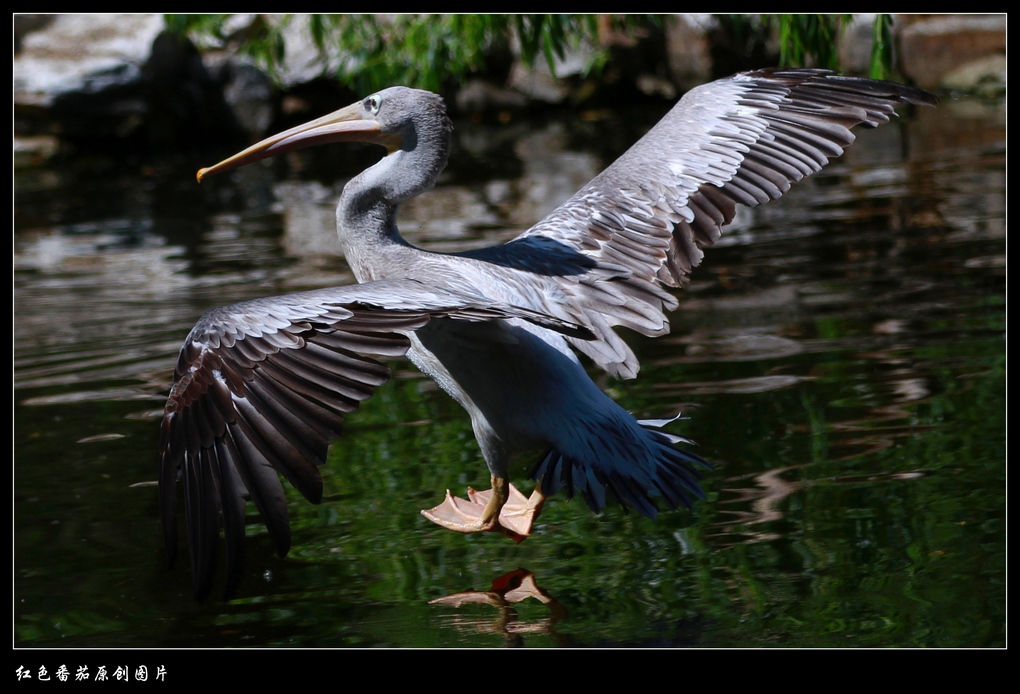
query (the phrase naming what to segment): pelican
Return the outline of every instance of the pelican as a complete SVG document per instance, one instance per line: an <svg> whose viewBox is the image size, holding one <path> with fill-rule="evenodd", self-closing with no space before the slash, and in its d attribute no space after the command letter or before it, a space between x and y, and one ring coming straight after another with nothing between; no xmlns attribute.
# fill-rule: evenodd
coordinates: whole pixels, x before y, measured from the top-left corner
<svg viewBox="0 0 1020 694"><path fill-rule="evenodd" d="M359 284L259 299L209 311L201 317L181 348L161 428L159 492L165 543L171 567L177 553L176 484L182 480L195 597L211 592L222 520L226 559L226 598L240 584L246 499L254 500L280 557L290 550L290 528L281 474L311 503L321 502L322 486L319 469L346 416L390 377L380 360L406 356L466 409L491 478L491 490L447 497L423 516L458 533L497 531L519 542L529 536L548 494L580 495L596 513L612 499L653 519L660 508L690 507L703 493L698 480L709 465L697 454L675 445L685 440L659 430L664 420L638 421L599 389L581 364L579 353L616 378L634 378L638 359L613 328L621 326L650 337L669 333L668 313L679 305L670 288L680 287L742 205L753 207L781 197L793 183L816 172L853 142L852 126L886 123L900 104L934 104L935 97L919 89L812 69L773 69L742 73L693 89L630 150L548 216L505 245L454 254L433 254L403 240L396 224L398 205L432 188L448 160L452 127L440 96L406 87L390 87L329 115L280 133L198 173L199 179L300 147L332 142L368 142L384 146L387 155L345 185L336 210L339 244ZM533 454L535 491L527 498L508 479L511 459Z"/></svg>

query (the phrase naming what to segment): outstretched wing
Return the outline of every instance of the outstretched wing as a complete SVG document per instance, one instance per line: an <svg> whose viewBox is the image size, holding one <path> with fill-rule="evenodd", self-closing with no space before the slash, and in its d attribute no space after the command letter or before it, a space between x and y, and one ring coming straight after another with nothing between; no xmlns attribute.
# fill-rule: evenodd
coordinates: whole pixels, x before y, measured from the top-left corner
<svg viewBox="0 0 1020 694"><path fill-rule="evenodd" d="M169 561L172 565L177 552L176 483L182 479L195 595L201 599L210 593L215 566L222 510L227 559L226 591L229 596L239 583L242 561L246 496L250 496L261 513L279 555L285 555L290 545L289 515L279 472L312 503L321 501L322 485L318 467L325 462L329 442L340 435L344 415L354 410L390 377L388 368L372 357L392 358L404 355L411 344L406 335L438 317L470 321L522 318L577 337L591 336L582 328L532 311L494 303L484 296L429 287L415 280L390 280L255 300L208 311L193 329L181 349L161 428L160 506Z"/></svg>
<svg viewBox="0 0 1020 694"><path fill-rule="evenodd" d="M498 249L487 249L471 254L513 269L534 272L535 258L548 257L552 248L571 266L557 276L546 268L538 273L554 278L575 306L587 313L598 339L588 342L574 340L574 345L612 373L625 377L637 375L637 359L610 328L621 324L651 336L669 331L665 312L676 308L677 302L662 286L680 286L734 216L737 204L753 207L781 197L794 182L816 172L855 140L851 127L862 124L873 127L887 121L901 103L935 104L935 97L925 91L893 83L842 76L824 70L794 69L742 73L690 90L660 122L620 158L565 203L519 237Z"/></svg>

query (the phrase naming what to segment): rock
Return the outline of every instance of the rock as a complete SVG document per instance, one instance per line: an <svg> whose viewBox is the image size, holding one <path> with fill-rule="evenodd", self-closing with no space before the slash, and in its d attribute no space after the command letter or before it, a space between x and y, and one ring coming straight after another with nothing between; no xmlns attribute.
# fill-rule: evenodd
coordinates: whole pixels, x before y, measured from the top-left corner
<svg viewBox="0 0 1020 694"><path fill-rule="evenodd" d="M95 93L109 88L137 84L143 66L149 57L153 41L163 28L162 16L154 14L132 14L88 15L54 15L48 23L33 23L37 30L26 32L20 40L20 51L15 55L13 63L15 103L49 107L58 96L71 92Z"/></svg>
<svg viewBox="0 0 1020 694"><path fill-rule="evenodd" d="M1004 96L1006 91L1006 78L1007 62L1005 54L988 56L974 61L970 61L946 74L943 78L940 87L953 92L965 92L987 97Z"/></svg>
<svg viewBox="0 0 1020 694"><path fill-rule="evenodd" d="M155 14L52 15L46 22L22 20L18 42L20 49L13 58L15 131L18 136L58 135L62 140L142 142L172 146L240 135L236 121L223 102L222 89L207 73L200 54L187 39L165 32L162 16Z"/></svg>
<svg viewBox="0 0 1020 694"><path fill-rule="evenodd" d="M903 74L921 87L934 90L941 86L944 78L969 63L983 61L994 56L1006 56L1006 15L952 15L907 17L903 18L905 26L899 31L900 63Z"/></svg>
<svg viewBox="0 0 1020 694"><path fill-rule="evenodd" d="M488 111L517 110L525 108L529 102L523 94L509 89L505 89L480 79L470 79L463 82L457 92L455 98L455 105L458 112L465 113L480 113Z"/></svg>
<svg viewBox="0 0 1020 694"><path fill-rule="evenodd" d="M702 14L681 14L672 16L666 20L665 31L667 58L670 73L676 85L685 92L710 80L712 76L712 61L707 33L716 23L712 15Z"/></svg>

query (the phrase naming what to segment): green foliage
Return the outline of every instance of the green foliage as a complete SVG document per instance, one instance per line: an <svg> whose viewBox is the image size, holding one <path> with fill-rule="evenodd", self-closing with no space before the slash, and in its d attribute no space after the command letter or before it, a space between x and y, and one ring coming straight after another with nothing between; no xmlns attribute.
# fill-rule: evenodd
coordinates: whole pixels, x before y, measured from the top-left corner
<svg viewBox="0 0 1020 694"><path fill-rule="evenodd" d="M778 15L730 15L729 20L741 28L741 33L762 36L776 35L779 45L779 64L785 67L801 67L809 64L833 70L840 70L838 48L841 37L854 19L851 14L782 14ZM891 31L893 20L890 14L875 15L873 26L873 40L870 64L870 76L877 79L888 78L892 65L892 42Z"/></svg>
<svg viewBox="0 0 1020 694"><path fill-rule="evenodd" d="M200 45L236 46L237 51L251 56L276 79L285 57L287 29L298 21L303 21L323 64L323 73L333 73L343 82L364 93L397 83L439 91L447 81L456 81L486 68L487 61L493 53L507 52L515 37L519 41L522 60L529 66L541 55L555 74L555 61L564 57L568 48L587 45L591 47L586 73L598 70L606 61L605 51L599 47L599 15L499 15L477 14L434 15L336 15L315 14L298 17L286 15L268 17L260 15L243 27L230 15L165 15L168 30L188 35ZM626 31L658 21L644 16L627 16L612 19L612 29Z"/></svg>
<svg viewBox="0 0 1020 694"><path fill-rule="evenodd" d="M235 46L238 52L251 57L275 79L279 78L278 68L283 62L286 52L284 32L290 21L290 16L276 17L271 21L262 15L256 15L252 21L243 25L234 20L235 15L226 14L172 15L164 15L164 21L168 31L189 36L200 48L229 45Z"/></svg>
<svg viewBox="0 0 1020 694"><path fill-rule="evenodd" d="M435 91L441 88L443 79L460 77L483 68L485 51L491 44L498 27L490 15L433 15L421 16L399 15L391 19L384 19L371 15L312 15L309 20L314 40L327 72L334 72L340 80L363 92L373 91L391 84L406 84Z"/></svg>
<svg viewBox="0 0 1020 694"><path fill-rule="evenodd" d="M834 70L839 68L838 42L847 25L852 21L851 15L795 14L773 16L770 21L776 26L779 35L780 53L780 63L784 66L801 66L807 64L810 55L816 59L818 66Z"/></svg>
<svg viewBox="0 0 1020 694"><path fill-rule="evenodd" d="M749 14L724 16L738 39L750 45L754 42L766 42L774 37L779 47L779 65L785 67L799 67L811 64L830 69L837 69L839 64L836 46L838 39L851 19L850 15L794 15L790 14L772 15Z"/></svg>
<svg viewBox="0 0 1020 694"><path fill-rule="evenodd" d="M572 40L568 37L582 37L590 42L598 42L598 17L594 15L514 15L513 26L521 43L522 57L526 64L532 65L540 50L544 56L551 72L555 74L555 60L564 58L566 45L576 44L578 40Z"/></svg>
<svg viewBox="0 0 1020 694"><path fill-rule="evenodd" d="M873 36L872 53L870 65L870 76L877 79L887 79L892 63L892 38L891 34L892 20L891 15L883 14L876 16L873 26Z"/></svg>
<svg viewBox="0 0 1020 694"><path fill-rule="evenodd" d="M665 15L524 14L510 15L480 14L417 14L375 15L367 14L255 15L248 20L225 14L165 15L167 29L188 36L201 46L228 46L250 56L277 81L287 52L287 38L306 30L317 51L325 74L331 74L360 92L369 92L397 83L436 91L486 69L494 56L509 55L511 45L517 45L524 64L531 65L541 56L554 74L557 59L563 59L568 49L585 46L588 60L583 74L597 73L607 63L607 33L634 34L665 23ZM742 36L778 37L780 65L799 66L811 63L832 69L839 69L838 39L852 20L852 15L728 15L727 20ZM876 16L871 73L875 76L886 75L891 64L891 16Z"/></svg>
<svg viewBox="0 0 1020 694"><path fill-rule="evenodd" d="M165 14L163 20L168 31L178 34L190 34L195 37L205 35L213 37L219 40L226 40L222 33L224 24L231 15L223 14L201 14L197 15L181 14Z"/></svg>

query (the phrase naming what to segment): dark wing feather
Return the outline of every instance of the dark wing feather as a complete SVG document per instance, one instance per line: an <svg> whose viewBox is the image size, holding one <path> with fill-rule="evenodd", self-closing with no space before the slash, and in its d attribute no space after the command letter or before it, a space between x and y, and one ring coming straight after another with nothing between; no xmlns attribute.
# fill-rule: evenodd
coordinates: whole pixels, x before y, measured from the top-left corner
<svg viewBox="0 0 1020 694"><path fill-rule="evenodd" d="M176 557L176 482L183 481L190 554L196 597L203 598L210 592L216 563L222 513L227 556L226 594L231 595L241 579L246 496L252 499L261 514L278 553L284 556L291 543L286 499L280 473L312 503L321 501L322 485L318 467L325 463L329 442L340 435L344 417L389 379L389 369L374 358L401 357L411 345L407 334L437 317L474 321L521 317L576 337L592 336L584 328L530 310L504 305L466 290L450 291L427 286L415 280L392 280L256 300L209 311L201 318L181 348L161 428L160 502L166 547L171 565Z"/></svg>
<svg viewBox="0 0 1020 694"><path fill-rule="evenodd" d="M677 300L660 286L679 287L703 257L702 249L713 244L734 217L737 204L753 207L782 196L794 182L816 172L853 142L852 126L876 126L887 121L901 104L935 104L935 97L922 90L887 82L840 76L824 70L794 69L743 73L693 89L641 140L564 204L512 242L498 249L484 249L470 255L510 268L540 274L564 288L568 303L585 316L576 320L593 328L598 340L571 342L610 372L623 377L636 375L638 361L610 326L623 325L650 336L669 332L665 312L676 308ZM559 273L534 266L536 257L549 256L549 247L555 247L565 269Z"/></svg>

